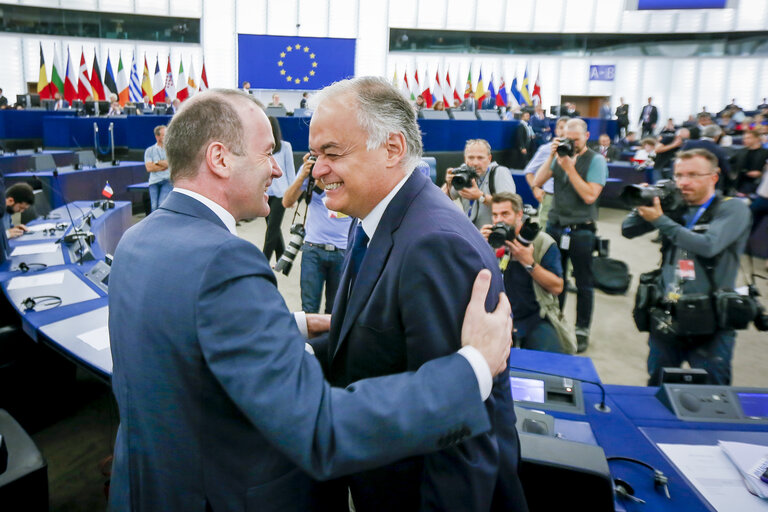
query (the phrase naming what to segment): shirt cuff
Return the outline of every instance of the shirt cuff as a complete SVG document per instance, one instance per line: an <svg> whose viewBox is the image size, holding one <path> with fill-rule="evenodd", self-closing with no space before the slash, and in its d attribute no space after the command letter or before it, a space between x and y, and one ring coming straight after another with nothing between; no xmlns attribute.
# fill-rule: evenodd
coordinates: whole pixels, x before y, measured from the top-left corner
<svg viewBox="0 0 768 512"><path fill-rule="evenodd" d="M306 313L302 311L298 311L293 313L297 326L299 330L306 340L309 338L307 323L306 317Z"/></svg>
<svg viewBox="0 0 768 512"><path fill-rule="evenodd" d="M480 352L475 348L471 346L464 346L457 352L467 359L475 374L482 399L484 402L491 394L493 383L492 375L489 366Z"/></svg>

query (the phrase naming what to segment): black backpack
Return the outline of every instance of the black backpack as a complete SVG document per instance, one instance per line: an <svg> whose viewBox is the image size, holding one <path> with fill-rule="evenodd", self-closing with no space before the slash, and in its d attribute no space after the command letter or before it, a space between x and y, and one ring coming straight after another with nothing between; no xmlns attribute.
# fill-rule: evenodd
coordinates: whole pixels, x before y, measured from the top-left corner
<svg viewBox="0 0 768 512"><path fill-rule="evenodd" d="M622 295L626 293L630 285L632 276L629 272L629 267L625 262L607 257L598 256L593 258L592 267L594 283L595 287L607 294L614 295Z"/></svg>

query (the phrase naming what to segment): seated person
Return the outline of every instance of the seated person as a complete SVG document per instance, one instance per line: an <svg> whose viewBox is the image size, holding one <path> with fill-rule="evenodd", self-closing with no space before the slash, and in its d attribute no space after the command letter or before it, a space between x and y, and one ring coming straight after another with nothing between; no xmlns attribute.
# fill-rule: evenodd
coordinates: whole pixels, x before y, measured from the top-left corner
<svg viewBox="0 0 768 512"><path fill-rule="evenodd" d="M443 101L439 100L433 105L433 110L440 111L445 111L445 106Z"/></svg>
<svg viewBox="0 0 768 512"><path fill-rule="evenodd" d="M759 133L753 130L750 130L743 133L743 141L744 147L737 152L733 158L736 195L741 196L747 196L755 194L762 177L764 168L768 159L768 149L763 148Z"/></svg>
<svg viewBox="0 0 768 512"><path fill-rule="evenodd" d="M635 150L639 145L636 132L631 131L622 139L616 144L622 151L629 150Z"/></svg>
<svg viewBox="0 0 768 512"><path fill-rule="evenodd" d="M114 116L123 114L123 112L118 101L114 100L110 105L110 108L107 114L109 116Z"/></svg>
<svg viewBox="0 0 768 512"><path fill-rule="evenodd" d="M272 96L272 102L271 102L266 106L269 107L285 108L284 104L280 101L280 97L278 93L274 93Z"/></svg>
<svg viewBox="0 0 768 512"><path fill-rule="evenodd" d="M24 234L28 230L24 224L12 225L11 216L15 213L19 213L23 212L33 205L35 200L34 192L31 186L26 183L17 183L7 189L5 195L5 214L2 218L3 224L3 228L8 239L16 238Z"/></svg>
<svg viewBox="0 0 768 512"><path fill-rule="evenodd" d="M574 353L575 344L569 348L564 348L552 321L563 320L557 296L563 291L564 282L562 276L561 254L552 237L541 229L527 245L521 242L520 233L525 220L522 200L519 195L508 192L500 192L492 196L492 212L494 224L502 223L514 233L515 241L505 241L505 247L497 249L504 280L505 290L510 300L515 323L513 337L516 346L521 348L557 352ZM481 227L481 233L487 241L494 225L488 224Z"/></svg>
<svg viewBox="0 0 768 512"><path fill-rule="evenodd" d="M644 164L642 168L649 167L653 167L653 160L656 155L655 151L656 141L653 137L646 137L641 142L641 148L637 150L633 158L637 163ZM645 164L649 159L651 162Z"/></svg>
<svg viewBox="0 0 768 512"><path fill-rule="evenodd" d="M621 149L615 145L612 145L610 137L606 134L601 134L598 140L598 144L593 146L594 151L604 156L607 162L611 162L620 160L621 154Z"/></svg>

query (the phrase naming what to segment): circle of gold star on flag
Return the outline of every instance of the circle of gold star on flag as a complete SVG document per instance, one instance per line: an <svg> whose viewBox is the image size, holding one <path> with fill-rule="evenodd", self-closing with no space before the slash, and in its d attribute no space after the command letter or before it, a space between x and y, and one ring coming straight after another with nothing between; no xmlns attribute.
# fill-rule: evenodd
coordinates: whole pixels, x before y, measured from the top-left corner
<svg viewBox="0 0 768 512"><path fill-rule="evenodd" d="M318 65L316 59L316 55L308 46L297 43L295 44L286 46L284 51L280 51L277 63L280 75L285 78L287 83L292 83L296 85L309 83L311 78L315 76Z"/></svg>

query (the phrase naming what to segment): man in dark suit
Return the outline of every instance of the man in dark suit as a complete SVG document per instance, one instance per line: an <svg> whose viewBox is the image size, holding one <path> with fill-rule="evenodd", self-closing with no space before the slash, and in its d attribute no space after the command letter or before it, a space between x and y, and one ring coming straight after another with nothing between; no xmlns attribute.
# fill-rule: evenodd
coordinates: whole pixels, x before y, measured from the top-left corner
<svg viewBox="0 0 768 512"><path fill-rule="evenodd" d="M504 285L493 252L468 218L424 175L412 171L419 161L422 145L415 113L399 91L382 78L367 77L339 82L321 91L310 127L310 152L318 157L312 173L325 186L328 208L361 219L353 222L343 276L334 306L329 336L313 344L330 382L343 387L359 379L418 369L425 362L454 351L459 343L461 311L471 289L471 278L482 268L493 269L493 291L500 292ZM348 486L357 510L375 511L458 510L467 511L526 510L517 472L519 447L508 375L505 371L495 382L491 399L486 403L495 431L427 456L406 458L388 466L331 483L337 486L336 503L346 503Z"/></svg>
<svg viewBox="0 0 768 512"><path fill-rule="evenodd" d="M744 147L736 152L733 158L734 188L738 195L745 196L755 194L762 177L764 168L768 159L768 149L763 147L759 132L755 130L744 131L743 138Z"/></svg>
<svg viewBox="0 0 768 512"><path fill-rule="evenodd" d="M308 322L294 317L287 311L266 258L256 247L236 235L236 221L269 214L267 186L282 173L271 155L274 144L270 123L259 104L240 90L210 90L190 99L169 124L165 143L176 187L159 209L125 233L116 251L110 278L109 325L113 364L112 383L121 421L116 438L109 510L242 511L320 510L323 505L312 477L323 479L370 468L454 444L472 435L487 432L497 418L488 416L482 398L491 394L491 367L496 374L506 367L511 325L506 298L495 315L485 314L485 299L474 296L463 329L482 331L489 320L502 335L490 345L471 347L423 365L414 373L358 382L344 390L330 388L315 357L307 351L297 323L313 334L329 327L327 317L307 316ZM488 291L491 276L486 271L475 291Z"/></svg>
<svg viewBox="0 0 768 512"><path fill-rule="evenodd" d="M0 109L3 109L8 107L8 98L3 95L3 91L1 87L0 89Z"/></svg>
<svg viewBox="0 0 768 512"><path fill-rule="evenodd" d="M596 145L592 145L592 149L599 154L603 155L608 163L620 160L621 154L621 148L611 144L610 137L606 134L601 134Z"/></svg>
<svg viewBox="0 0 768 512"><path fill-rule="evenodd" d="M54 96L55 101L54 106L54 110L61 110L67 108L69 108L69 103L64 99L62 97L61 93L57 92L56 92Z"/></svg>
<svg viewBox="0 0 768 512"><path fill-rule="evenodd" d="M524 169L529 160L532 152L532 145L535 135L533 130L529 123L530 119L530 112L524 111L521 115L519 124L515 131L512 147L512 162L511 167L515 169Z"/></svg>
<svg viewBox="0 0 768 512"><path fill-rule="evenodd" d="M495 110L496 107L494 98L492 99L490 91L486 91L484 95L480 104L480 110Z"/></svg>
<svg viewBox="0 0 768 512"><path fill-rule="evenodd" d="M619 133L619 137L626 137L629 124L629 106L624 101L623 96L620 100L620 105L616 109L615 114L617 118Z"/></svg>
<svg viewBox="0 0 768 512"><path fill-rule="evenodd" d="M658 110L652 103L652 97L648 97L648 104L644 106L641 112L639 120L642 126L641 139L649 135L653 135L658 118Z"/></svg>

